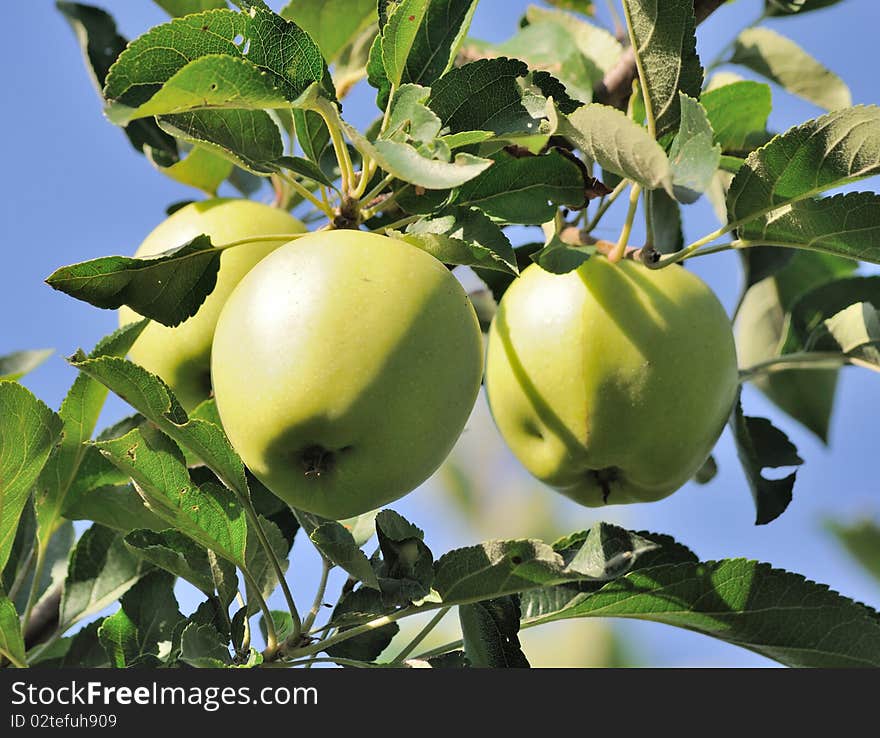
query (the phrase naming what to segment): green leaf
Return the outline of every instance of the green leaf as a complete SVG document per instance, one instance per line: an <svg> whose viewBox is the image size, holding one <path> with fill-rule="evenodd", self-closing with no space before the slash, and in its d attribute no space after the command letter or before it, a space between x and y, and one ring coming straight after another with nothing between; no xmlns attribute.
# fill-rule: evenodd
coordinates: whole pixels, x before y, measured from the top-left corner
<svg viewBox="0 0 880 738"><path fill-rule="evenodd" d="M541 541L533 540L493 541L449 552L436 561L433 586L445 604L466 604L566 582L601 581L620 576L632 567L640 556L657 548L656 544L640 536L601 522L596 525L563 555Z"/></svg>
<svg viewBox="0 0 880 738"><path fill-rule="evenodd" d="M258 587L263 598L268 598L279 585L278 577L272 564L265 550L255 535L250 535L248 541L245 568ZM260 518L260 523L275 557L282 567L282 571L286 571L289 564L288 559L291 543L274 523L264 518ZM248 613L253 614L259 611L259 599L255 597L251 591L251 580L246 580L248 595Z"/></svg>
<svg viewBox="0 0 880 738"><path fill-rule="evenodd" d="M329 77L318 47L302 29L268 10L258 9L248 13L214 10L178 18L154 28L131 43L109 71L104 92L113 105L114 116L124 116L122 108L138 108L155 96L161 96L154 110L178 109L181 100L197 105L202 96L210 103L234 104L241 108L257 106L273 107L274 89L280 90L282 101L299 105L303 95L328 86ZM284 153L280 133L274 120L263 110L231 109L202 109L188 112L160 116L158 122L163 130L178 138L207 148L230 159L239 166L256 174L266 174L277 170L274 161ZM332 90L325 89L324 94L332 99ZM170 83L168 90L160 92L166 83Z"/></svg>
<svg viewBox="0 0 880 738"><path fill-rule="evenodd" d="M102 257L57 269L46 281L53 288L100 308L115 309L125 305L144 316L171 327L176 326L196 314L200 306L215 287L222 253L214 247L209 236L202 234L181 246L154 257L138 258L119 256Z"/></svg>
<svg viewBox="0 0 880 738"><path fill-rule="evenodd" d="M295 109L293 112L296 137L297 141L308 159L312 162L320 166L328 155L335 157L332 148L330 133L322 117L317 112L310 110Z"/></svg>
<svg viewBox="0 0 880 738"><path fill-rule="evenodd" d="M662 254L674 253L684 248L684 240L681 210L679 203L663 190L654 190L649 192L649 200L654 232L654 249Z"/></svg>
<svg viewBox="0 0 880 738"><path fill-rule="evenodd" d="M825 322L846 308L862 302L880 306L880 276L851 276L825 282L801 294L792 304L781 343L781 354L809 350L820 350L828 347L828 343L821 340L829 334ZM836 348L836 344L832 344L832 348Z"/></svg>
<svg viewBox="0 0 880 738"><path fill-rule="evenodd" d="M98 638L98 631L106 618L101 618L86 625L71 638L62 640L67 642L65 651L60 665L65 668L109 668L110 664L108 656Z"/></svg>
<svg viewBox="0 0 880 738"><path fill-rule="evenodd" d="M280 12L281 16L295 23L306 32L318 45L328 64L336 61L342 51L366 28L377 21L377 0L291 0Z"/></svg>
<svg viewBox="0 0 880 738"><path fill-rule="evenodd" d="M680 92L680 109L679 128L670 148L669 157L672 174L673 192L677 201L687 204L695 202L709 187L720 162L721 154L721 146L714 143L714 134L706 112L698 101L690 97Z"/></svg>
<svg viewBox="0 0 880 738"><path fill-rule="evenodd" d="M30 493L62 433L62 419L24 387L16 382L1 380L0 385L0 494L0 572L5 565L13 545L19 520Z"/></svg>
<svg viewBox="0 0 880 738"><path fill-rule="evenodd" d="M72 552L60 604L59 632L63 632L82 619L99 612L117 600L151 569L152 565L131 553L124 543L120 534L95 523L84 532Z"/></svg>
<svg viewBox="0 0 880 738"><path fill-rule="evenodd" d="M40 366L54 353L54 349L42 349L38 350L28 350L15 352L0 357L0 380L9 380L16 381Z"/></svg>
<svg viewBox="0 0 880 738"><path fill-rule="evenodd" d="M151 161L160 172L171 179L184 185L196 188L213 197L217 195L218 188L225 180L233 174L234 166L230 160L198 145L190 149L186 157L168 166L164 166L162 162L151 157Z"/></svg>
<svg viewBox="0 0 880 738"><path fill-rule="evenodd" d="M431 92L430 88L412 84L406 84L400 86L395 92L390 105L390 113L385 131L382 135L383 138L394 138L396 134L402 131L408 134L408 139L419 143L429 143L434 141L440 133L442 124L439 118L426 104Z"/></svg>
<svg viewBox="0 0 880 738"><path fill-rule="evenodd" d="M381 30L382 58L387 77L394 88L406 83L430 85L452 67L458 50L470 25L478 0L401 0L388 16L387 22Z"/></svg>
<svg viewBox="0 0 880 738"><path fill-rule="evenodd" d="M880 264L880 195L868 192L852 192L823 198L801 200L751 220L738 230L738 234L743 240L783 247L797 248L834 254L848 258Z"/></svg>
<svg viewBox="0 0 880 738"><path fill-rule="evenodd" d="M283 155L284 147L277 124L267 112L258 110L229 110L217 109L165 116L159 121L162 130L191 144L200 146L228 159L247 172L262 176L278 171L277 160Z"/></svg>
<svg viewBox="0 0 880 738"><path fill-rule="evenodd" d="M731 222L744 222L773 210L842 185L880 172L880 109L876 106L860 106L850 109L833 112L791 129L751 154L732 181L728 195L728 212Z"/></svg>
<svg viewBox="0 0 880 738"><path fill-rule="evenodd" d="M580 108L568 116L559 115L555 128L559 135L566 137L586 155L605 170L634 181L649 189L663 188L670 192L672 175L669 161L663 149L647 132L644 128L631 120L622 112L614 108L593 103Z"/></svg>
<svg viewBox="0 0 880 738"><path fill-rule="evenodd" d="M171 640L175 625L183 618L178 609L178 604L173 592L174 576L156 569L143 578L121 598L119 611L105 619L98 631L98 637L110 657L111 665L117 668L144 667L154 667L159 664L160 643Z"/></svg>
<svg viewBox="0 0 880 738"><path fill-rule="evenodd" d="M99 8L72 2L56 2L56 6L74 30L83 52L88 70L98 92L102 93L108 71L127 45L127 40L119 34L112 16ZM139 120L125 127L125 132L131 144L138 152L169 165L178 160L178 148L174 138L161 130L154 120Z"/></svg>
<svg viewBox="0 0 880 738"><path fill-rule="evenodd" d="M744 29L736 39L730 61L735 64L743 65L794 94L827 110L835 110L849 107L852 103L849 88L838 76L826 68L793 41L767 28L759 27Z"/></svg>
<svg viewBox="0 0 880 738"><path fill-rule="evenodd" d="M864 519L853 523L844 523L837 521L828 521L826 526L851 557L856 561L880 583L880 528L873 520Z"/></svg>
<svg viewBox="0 0 880 738"><path fill-rule="evenodd" d="M326 73L326 68L317 45L302 29L268 10L256 9L245 14L221 9L185 16L155 27L131 42L109 71L105 86L105 95L110 101L132 107L138 107L154 96L163 85L189 64L202 57L217 55L243 59L267 73L284 93L287 100L293 102L312 85L322 82Z"/></svg>
<svg viewBox="0 0 880 738"><path fill-rule="evenodd" d="M233 664L229 651L228 644L213 626L206 624L189 623L183 631L181 637L181 645L180 660L189 665L196 668L224 668Z"/></svg>
<svg viewBox="0 0 880 738"><path fill-rule="evenodd" d="M301 176L323 185L336 189L336 187L328 176L318 165L307 159L300 157L283 156L278 160L279 164L285 168Z"/></svg>
<svg viewBox="0 0 880 738"><path fill-rule="evenodd" d="M127 483L96 486L80 491L76 488L80 477L72 489L69 504L65 504L62 512L65 518L76 521L93 521L123 533L128 533L136 529L159 531L167 528L167 523L150 511L132 485ZM122 473L93 448L87 454L87 459L92 453L117 475Z"/></svg>
<svg viewBox="0 0 880 738"><path fill-rule="evenodd" d="M472 668L529 668L529 663L521 648L518 633L520 626L521 613L519 599L515 594L467 605L462 605L458 609L463 638L464 652Z"/></svg>
<svg viewBox="0 0 880 738"><path fill-rule="evenodd" d="M679 128L680 92L694 99L699 98L703 79L703 71L696 50L694 7L692 0L668 0L660 6L655 0L624 0L623 4L633 47L637 56L645 88L643 92L649 117L655 121L656 137L660 137Z"/></svg>
<svg viewBox="0 0 880 738"><path fill-rule="evenodd" d="M347 572L354 580L362 582L366 586L375 589L379 589L379 583L367 557L358 545L351 532L338 522L329 520L321 523L309 533L309 538L324 557Z"/></svg>
<svg viewBox="0 0 880 738"><path fill-rule="evenodd" d="M719 87L701 94L700 101L706 111L717 142L721 144L724 151L749 151L762 142L766 133L767 121L772 108L772 100L771 91L768 85L752 81L743 80Z"/></svg>
<svg viewBox="0 0 880 738"><path fill-rule="evenodd" d="M561 237L558 230L554 230L543 247L530 254L530 259L546 271L556 274L563 274L573 271L579 267L596 253L595 247L589 246L583 247L570 244Z"/></svg>
<svg viewBox="0 0 880 738"><path fill-rule="evenodd" d="M530 72L528 66L520 60L503 58L484 59L453 68L433 85L428 105L440 118L443 124L452 134L479 131L491 131L498 137L509 139L549 133L552 129L548 119L547 97L543 90L552 78L545 72ZM577 108L577 104L565 105L566 100L559 100L554 97L561 110L571 112Z"/></svg>
<svg viewBox="0 0 880 738"><path fill-rule="evenodd" d="M39 581L34 585L33 581L34 571L30 570L22 582L17 595L14 600L15 607L21 612L25 612L30 591L32 586L36 595L35 607L41 604L44 600L57 593L56 586L60 588L66 576L71 549L73 548L76 535L72 522L64 521L59 527L49 541L44 554L43 570ZM33 529L29 523L27 532L32 536L30 542L33 546ZM26 567L32 560L22 562ZM35 550L32 555L37 555Z"/></svg>
<svg viewBox="0 0 880 738"><path fill-rule="evenodd" d="M383 510L376 517L376 529L382 558L375 568L383 603L389 606L405 605L429 595L434 577L432 553L422 540L424 533L392 510Z"/></svg>
<svg viewBox="0 0 880 738"><path fill-rule="evenodd" d="M271 610L272 621L275 627L277 638L279 642L284 642L293 632L293 619L288 611ZM268 634L265 618L261 616L259 622L260 631L263 637L266 641Z"/></svg>
<svg viewBox="0 0 880 738"><path fill-rule="evenodd" d="M619 617L653 621L687 629L737 645L792 667L847 667L880 665L880 616L872 610L801 576L742 558L704 563L683 563L636 570L591 592L583 592L572 586L556 587L552 598L548 598L546 591L527 592L522 597L523 625L529 625L576 617Z"/></svg>
<svg viewBox="0 0 880 738"><path fill-rule="evenodd" d="M552 150L540 156L515 157L508 154L499 154L494 157L495 164L484 173L464 184L453 199L454 204L478 208L491 217L504 222L528 225L539 225L552 219L559 205L581 210L586 204L586 170L580 162L558 150Z"/></svg>
<svg viewBox="0 0 880 738"><path fill-rule="evenodd" d="M494 163L490 160L463 153L456 154L451 162L425 157L414 147L408 144L389 140L380 140L373 144L368 139L355 129L339 119L338 122L357 150L363 155L374 160L380 168L400 179L414 185L430 189L439 190L457 187L474 178Z"/></svg>
<svg viewBox="0 0 880 738"><path fill-rule="evenodd" d="M226 0L153 0L157 4L171 16L182 16L201 11L220 8L228 8Z"/></svg>
<svg viewBox="0 0 880 738"><path fill-rule="evenodd" d="M20 624L19 616L13 603L6 596L0 596L0 654L6 658L18 668L23 668L27 666L25 647Z"/></svg>
<svg viewBox="0 0 880 738"><path fill-rule="evenodd" d="M595 15L594 0L546 0L547 4L563 9L586 15Z"/></svg>
<svg viewBox="0 0 880 738"><path fill-rule="evenodd" d="M737 319L737 351L742 366L749 367L778 356L785 327L786 314L799 296L814 286L853 272L854 262L818 253L769 248L747 248L742 254L751 256L762 252L790 254L795 257L783 263L780 271L778 262L755 264L749 270L751 280L770 270L773 276L762 280L750 287L744 297ZM794 369L755 377L752 381L771 401L826 442L836 384L837 370L801 370Z"/></svg>
<svg viewBox="0 0 880 738"><path fill-rule="evenodd" d="M124 539L125 543L132 551L161 568L189 582L210 597L215 593L215 586L207 551L179 531L172 529L157 531L145 529L136 529L127 534ZM232 576L236 575L232 569Z"/></svg>
<svg viewBox="0 0 880 738"><path fill-rule="evenodd" d="M193 60L169 78L151 98L137 107L130 107L123 104L111 104L106 111L111 122L123 126L136 119L175 114L204 109L215 109L219 108L260 110L283 107L289 103L286 91L279 86L276 78L246 59L222 54L209 54Z"/></svg>
<svg viewBox="0 0 880 738"><path fill-rule="evenodd" d="M244 569L247 538L247 526L245 514L234 493L225 487L208 482L198 486L191 480L181 450L169 437L149 424L145 424L120 438L96 443L98 450L115 465L131 477L149 509L189 538L238 566Z"/></svg>
<svg viewBox="0 0 880 738"><path fill-rule="evenodd" d="M182 446L188 448L228 485L240 494L247 495L248 487L243 464L220 427L211 422L198 419L189 419L169 388L161 379L129 361L114 357L87 358L78 353L71 360L72 365L109 388Z"/></svg>
<svg viewBox="0 0 880 738"><path fill-rule="evenodd" d="M388 646L399 631L399 626L395 621L331 646L324 651L331 656L369 662L374 661ZM331 622L341 622L348 618L364 616L369 620L387 612L379 592L369 588L362 588L347 593L333 611ZM347 628L343 626L338 629L342 632Z"/></svg>
<svg viewBox="0 0 880 738"><path fill-rule="evenodd" d="M476 266L517 274L516 257L509 240L500 227L482 212L472 208L455 208L444 210L444 215L417 221L409 226L405 234L393 232L388 235L399 238L429 253L445 264Z"/></svg>
<svg viewBox="0 0 880 738"><path fill-rule="evenodd" d="M754 499L757 513L755 524L762 525L773 521L783 513L792 499L792 491L797 475L797 469L781 479L769 479L762 475L765 468L773 468L798 466L804 462L798 455L796 448L784 433L775 427L768 419L745 416L738 401L731 416L730 422L737 448L737 453L742 465Z"/></svg>

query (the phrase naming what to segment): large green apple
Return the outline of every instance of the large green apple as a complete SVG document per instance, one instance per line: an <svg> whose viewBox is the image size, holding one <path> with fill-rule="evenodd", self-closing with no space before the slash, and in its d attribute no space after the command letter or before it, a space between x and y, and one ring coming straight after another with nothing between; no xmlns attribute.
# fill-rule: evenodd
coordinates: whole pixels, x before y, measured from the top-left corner
<svg viewBox="0 0 880 738"><path fill-rule="evenodd" d="M171 329L153 321L141 334L130 353L130 359L164 379L173 390L185 409L190 410L210 394L210 353L215 325L226 299L245 274L264 257L289 239L285 238L277 241L246 243L223 252L215 288L192 318ZM200 234L208 234L215 245L246 239L252 236L301 233L305 231L303 224L285 211L248 200L213 199L188 205L177 211L150 233L135 253L137 257L151 256L182 245ZM124 305L119 311L119 324L123 325L142 319L132 310Z"/></svg>
<svg viewBox="0 0 880 738"><path fill-rule="evenodd" d="M462 430L477 397L482 373L482 342L476 315L462 286L438 260L405 242L359 231L339 230L311 234L275 250L244 278L227 301L217 325L212 354L212 377L219 414L230 440L251 470L267 487L292 506L334 519L352 517L400 498L426 480L445 459Z"/></svg>
<svg viewBox="0 0 880 738"><path fill-rule="evenodd" d="M597 256L566 275L554 275L533 264L506 291L490 329L485 383L494 419L511 450L534 476L587 506L652 501L668 496L693 476L706 459L723 428L734 401L738 380L735 350L729 319L716 297L699 278L677 265L653 271L631 260L616 264Z"/></svg>

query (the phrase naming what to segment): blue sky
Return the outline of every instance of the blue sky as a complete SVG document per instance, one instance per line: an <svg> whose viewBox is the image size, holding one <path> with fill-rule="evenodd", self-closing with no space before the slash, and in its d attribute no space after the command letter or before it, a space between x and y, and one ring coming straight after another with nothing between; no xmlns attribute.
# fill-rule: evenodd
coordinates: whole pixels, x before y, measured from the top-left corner
<svg viewBox="0 0 880 738"><path fill-rule="evenodd" d="M166 205L198 194L163 177L131 149L123 134L102 118L99 102L84 69L73 34L48 0L11 4L5 11L9 29L2 50L6 79L7 114L0 121L5 148L3 215L4 287L0 295L0 354L24 348L54 347L58 353L24 383L55 408L75 376L62 357L92 344L116 327L116 314L87 306L50 289L42 280L58 266L104 255L133 252L145 235L163 218ZM479 407L453 458L474 481L480 509L492 519L468 521L447 491L448 474L439 475L393 507L424 528L435 555L453 546L476 542L484 534L512 537L528 534L533 509L549 528L564 524L562 532L584 528L600 518L630 527L671 533L706 559L739 556L758 559L804 574L856 599L880 607L880 589L843 554L823 530L821 521L830 516L846 519L880 514L880 488L874 468L880 377L864 370L843 370L830 444L827 448L749 389L743 398L747 414L770 416L795 442L807 462L800 472L791 509L769 526L755 527L752 502L728 435L723 436L716 453L721 472L708 487L689 485L664 502L595 511L581 508L530 481L493 432L484 407ZM794 39L848 82L856 104L878 102L876 33L880 10L875 0L845 0L835 9L766 23ZM627 622L617 628L642 663L654 665L765 665L765 659L706 638L650 623ZM705 62L761 10L759 0L738 0L725 6L700 28L698 49ZM513 32L527 3L521 0L482 0L471 33L487 40L501 40ZM123 33L131 38L167 18L150 0L105 0L100 4L115 15ZM736 256L725 254L692 263L731 310L740 287ZM780 131L821 113L817 108L775 89L771 128ZM303 602L311 601L315 562L301 540L296 544L292 580ZM708 203L702 200L686 209L686 237L695 239L718 226ZM362 127L376 117L370 90L359 89L346 101L346 117ZM109 402L104 416L109 421L126 413L121 401ZM566 640L589 631L585 623L566 626ZM184 587L180 595L184 608L195 601Z"/></svg>

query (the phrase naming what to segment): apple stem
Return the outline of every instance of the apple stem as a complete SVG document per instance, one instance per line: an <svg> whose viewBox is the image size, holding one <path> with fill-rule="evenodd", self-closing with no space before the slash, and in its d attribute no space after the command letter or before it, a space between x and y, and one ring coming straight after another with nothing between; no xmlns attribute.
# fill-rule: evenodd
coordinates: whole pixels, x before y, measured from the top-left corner
<svg viewBox="0 0 880 738"><path fill-rule="evenodd" d="M641 186L637 183L633 183L630 192L628 212L619 238L615 248L608 256L609 261L613 263L618 263L624 257L631 233L634 219L641 193Z"/></svg>

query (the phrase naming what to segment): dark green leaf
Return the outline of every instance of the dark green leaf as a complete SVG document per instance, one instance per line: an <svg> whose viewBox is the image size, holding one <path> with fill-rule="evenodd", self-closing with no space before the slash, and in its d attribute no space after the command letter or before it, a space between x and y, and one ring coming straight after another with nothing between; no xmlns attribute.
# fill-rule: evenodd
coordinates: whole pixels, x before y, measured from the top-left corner
<svg viewBox="0 0 880 738"><path fill-rule="evenodd" d="M733 432L739 457L755 502L756 510L756 525L766 524L773 521L783 513L791 501L797 470L780 479L768 479L763 474L764 468L774 468L798 466L804 462L798 455L796 448L784 433L775 427L768 419L745 416L738 400L731 417L730 424Z"/></svg>
<svg viewBox="0 0 880 738"><path fill-rule="evenodd" d="M380 562L376 562L375 569L384 604L389 606L404 605L422 598L429 594L434 577L432 553L422 540L424 533L392 510L383 510L376 516L376 529L382 557Z"/></svg>
<svg viewBox="0 0 880 738"><path fill-rule="evenodd" d="M799 296L791 305L789 318L781 344L781 353L790 353L824 347L820 340L828 334L823 322L853 304L863 302L880 306L880 276L851 276L822 283Z"/></svg>
<svg viewBox="0 0 880 738"><path fill-rule="evenodd" d="M95 524L83 533L71 555L60 607L59 632L64 632L81 619L101 611L115 601L138 581L152 566L131 553L125 545L119 533Z"/></svg>
<svg viewBox="0 0 880 738"><path fill-rule="evenodd" d="M522 651L518 635L521 616L519 597L515 594L467 605L463 605L458 608L463 637L464 651L470 666L478 668L529 668L529 662Z"/></svg>
<svg viewBox="0 0 880 738"><path fill-rule="evenodd" d="M228 643L213 626L205 624L189 623L181 634L180 660L187 664L196 668L224 668L231 665L232 661L229 651Z"/></svg>
<svg viewBox="0 0 880 738"><path fill-rule="evenodd" d="M279 585L278 577L268 555L256 535L249 535L246 557L246 569L258 588L263 598L268 598ZM260 518L260 523L275 557L280 564L283 573L289 565L288 558L291 544L276 525L265 518ZM259 611L259 600L251 590L251 582L246 580L248 595L248 613L253 614Z"/></svg>
<svg viewBox="0 0 880 738"><path fill-rule="evenodd" d="M160 642L171 640L175 625L183 618L178 609L178 604L173 592L174 576L154 569L121 597L119 610L113 615L105 619L98 631L98 637L110 657L111 665L117 668L144 667L158 666Z"/></svg>
<svg viewBox="0 0 880 738"><path fill-rule="evenodd" d="M364 552L360 549L351 532L338 522L329 520L323 522L310 532L309 537L319 551L330 561L344 570L357 581L363 582L365 586L378 589L379 583Z"/></svg>
<svg viewBox="0 0 880 738"><path fill-rule="evenodd" d="M435 564L434 586L445 604L465 604L565 582L600 581L620 576L635 564L641 555L655 549L656 544L640 536L606 524L596 524L577 546L564 550L564 556L543 542L532 540L491 541L475 546L455 550L444 555Z"/></svg>
<svg viewBox="0 0 880 738"><path fill-rule="evenodd" d="M559 205L581 210L586 204L586 172L583 165L557 150L552 150L543 155L518 157L507 154L495 155L494 165L484 173L461 186L453 201L457 205L478 208L493 218L504 222L528 225L539 225L552 219Z"/></svg>
<svg viewBox="0 0 880 738"><path fill-rule="evenodd" d="M677 564L635 570L591 593L580 592L576 587L557 587L557 597L548 600L545 591L527 592L522 597L523 622L528 625L575 617L622 617L653 621L688 629L749 649L788 666L801 667L880 666L880 616L874 611L800 576L751 561L734 559L715 562Z"/></svg>
<svg viewBox="0 0 880 738"><path fill-rule="evenodd" d="M501 57L496 59L484 59L451 69L433 85L428 105L438 116L451 133L478 131L492 131L497 137L512 138L548 133L551 129L547 119L547 99L537 84L550 76L545 73L530 73L526 64L518 60ZM578 106L568 106L569 113Z"/></svg>
<svg viewBox="0 0 880 738"><path fill-rule="evenodd" d="M171 16L182 16L206 10L228 7L226 0L153 0L157 4Z"/></svg>
<svg viewBox="0 0 880 738"><path fill-rule="evenodd" d="M212 10L179 18L155 27L129 44L108 73L105 86L105 95L110 101L136 108L153 97L167 81L194 60L211 55L223 55L246 60L271 76L289 101L294 101L310 86L323 81L326 70L320 51L314 41L298 26L267 10L257 9L246 14L225 10Z"/></svg>
<svg viewBox="0 0 880 738"><path fill-rule="evenodd" d="M637 55L645 87L646 106L655 122L657 138L678 129L680 112L680 92L694 99L699 98L703 77L703 71L696 50L694 7L692 0L668 0L660 6L655 0L623 0L632 43Z"/></svg>
<svg viewBox="0 0 880 738"><path fill-rule="evenodd" d="M74 2L56 2L56 6L72 27L82 48L90 75L99 93L102 93L108 71L127 45L127 40L119 34L112 16L98 8ZM147 154L158 161L163 161L169 166L178 160L178 148L174 138L161 130L154 120L138 120L125 127L125 131L133 147L141 153Z"/></svg>
<svg viewBox="0 0 880 738"><path fill-rule="evenodd" d="M858 179L880 173L880 108L873 106L861 106L831 113L798 126L775 138L765 146L750 154L731 183L727 201L730 221L743 223L771 211Z"/></svg>
<svg viewBox="0 0 880 738"><path fill-rule="evenodd" d="M649 192L649 200L654 233L654 249L662 254L674 253L682 249L684 245L684 239L680 204L663 190L654 190Z"/></svg>
<svg viewBox="0 0 880 738"><path fill-rule="evenodd" d="M514 274L518 273L514 251L507 237L498 225L480 211L472 208L445 209L442 216L417 221L409 226L405 234L389 233L429 253L443 263L474 266L503 271Z"/></svg>
<svg viewBox="0 0 880 738"><path fill-rule="evenodd" d="M738 232L741 239L758 243L823 252L874 263L880 263L880 196L869 192L852 192L824 198L802 200L748 222Z"/></svg>
<svg viewBox="0 0 880 738"><path fill-rule="evenodd" d="M399 631L399 625L394 622L338 643L326 649L326 653L331 656L370 662L375 660L388 646ZM388 611L383 604L382 597L378 591L368 588L362 588L347 593L333 611L331 622L342 622L348 618L360 618L364 615L368 621ZM344 632L345 627L340 627L340 632Z"/></svg>
<svg viewBox="0 0 880 738"><path fill-rule="evenodd" d="M216 284L222 252L215 249L208 235L199 235L181 246L155 257L137 258L119 256L103 257L58 269L46 280L53 288L101 308L115 309L125 304L139 314L172 327L195 315L204 300L213 290Z"/></svg>
<svg viewBox="0 0 880 738"><path fill-rule="evenodd" d="M279 642L284 642L293 632L293 622L290 613L286 611L271 610L272 621L275 627L276 635ZM266 622L262 616L259 623L260 631L265 641L267 638L267 633Z"/></svg>
<svg viewBox="0 0 880 738"><path fill-rule="evenodd" d="M137 529L130 532L124 539L127 546L137 554L161 568L189 582L209 596L214 595L215 587L207 551L185 535L174 529L163 530L158 532L144 529Z"/></svg>
<svg viewBox="0 0 880 738"><path fill-rule="evenodd" d="M401 0L387 17L387 21L381 29L382 59L388 79L394 88L406 83L430 85L452 67L458 50L467 32L478 0Z"/></svg>

